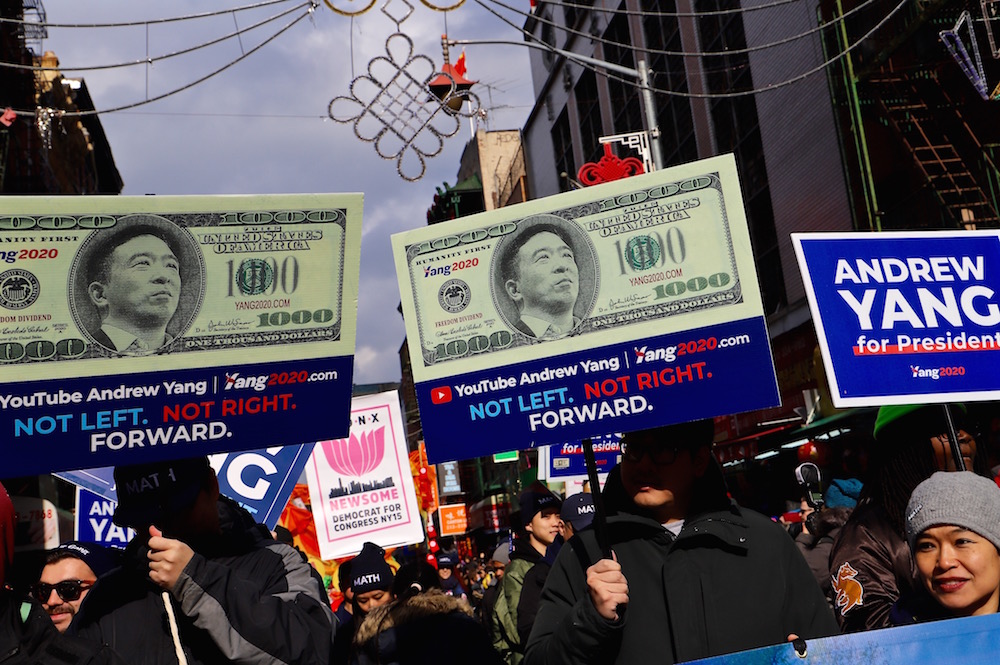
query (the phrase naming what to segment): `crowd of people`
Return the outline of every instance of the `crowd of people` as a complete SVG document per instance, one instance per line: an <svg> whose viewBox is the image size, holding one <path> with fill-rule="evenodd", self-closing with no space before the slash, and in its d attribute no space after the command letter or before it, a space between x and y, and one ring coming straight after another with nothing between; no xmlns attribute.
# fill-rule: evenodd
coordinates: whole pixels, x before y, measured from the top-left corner
<svg viewBox="0 0 1000 665"><path fill-rule="evenodd" d="M875 420L868 477L832 480L816 510L804 505L796 532L733 501L712 450L714 425L710 419L624 434L620 461L605 481L600 516L589 493L560 498L539 482L519 494L519 528L487 556L461 558L454 550L400 562L372 541L337 570L341 606L332 608L321 578L294 547L278 540L239 505L219 494L218 480L205 457L115 468L119 499L115 522L139 534L122 552L82 542L65 543L49 552L31 590L0 589L0 655L5 663L319 663L326 664L453 663L548 665L559 663L614 663L679 662L788 642L797 648L805 641L834 634L1000 612L1000 487L987 475L984 451L961 421L962 407L951 409L959 420L952 429L941 406L883 406ZM14 514L12 502L0 485L0 581L13 566Z"/></svg>

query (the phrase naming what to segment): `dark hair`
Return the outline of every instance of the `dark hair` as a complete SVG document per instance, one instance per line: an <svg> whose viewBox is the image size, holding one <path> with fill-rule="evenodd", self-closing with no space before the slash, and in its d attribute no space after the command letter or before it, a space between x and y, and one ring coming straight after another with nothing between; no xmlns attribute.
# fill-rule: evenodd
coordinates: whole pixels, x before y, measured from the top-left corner
<svg viewBox="0 0 1000 665"><path fill-rule="evenodd" d="M398 598L417 593L424 592L434 588L441 589L440 579L434 567L425 561L417 560L402 564L397 571L393 583L392 592ZM410 592L414 584L419 585L419 590Z"/></svg>
<svg viewBox="0 0 1000 665"><path fill-rule="evenodd" d="M702 446L710 445L714 442L715 430L715 424L712 418L656 427L625 433L622 438L622 442L628 443L630 439L646 436L662 439L666 442L675 443L679 446L693 451Z"/></svg>
<svg viewBox="0 0 1000 665"><path fill-rule="evenodd" d="M338 589L343 593L346 589L350 589L352 586L352 578L351 574L352 568L352 563L353 559L340 563L338 567Z"/></svg>
<svg viewBox="0 0 1000 665"><path fill-rule="evenodd" d="M519 266L518 255L520 250L530 239L543 232L549 232L560 238L575 253L574 246L571 239L565 230L551 223L540 223L529 227L512 239L512 241L504 247L500 259L501 277L504 284L509 280L519 278Z"/></svg>
<svg viewBox="0 0 1000 665"><path fill-rule="evenodd" d="M180 255L179 250L173 238L166 234L158 227L147 224L136 224L115 233L108 233L107 237L99 236L92 249L91 256L85 272L88 284L95 282L106 282L110 272L114 251L122 245L138 237L148 235L156 237L165 243L176 256Z"/></svg>
<svg viewBox="0 0 1000 665"><path fill-rule="evenodd" d="M83 561L82 557L77 553L64 548L56 548L47 552L44 558L43 566L47 566L65 559L72 558Z"/></svg>
<svg viewBox="0 0 1000 665"><path fill-rule="evenodd" d="M885 512L892 527L901 538L906 539L904 516L909 499L916 486L931 476L937 470L930 438L946 431L942 416L936 410L922 409L888 425L879 434L879 440L872 445L873 467L870 480L864 484L858 504L868 499L880 506ZM984 446L977 446L977 453L973 463L975 472L983 476L985 469ZM964 429L964 423L955 422L956 429Z"/></svg>

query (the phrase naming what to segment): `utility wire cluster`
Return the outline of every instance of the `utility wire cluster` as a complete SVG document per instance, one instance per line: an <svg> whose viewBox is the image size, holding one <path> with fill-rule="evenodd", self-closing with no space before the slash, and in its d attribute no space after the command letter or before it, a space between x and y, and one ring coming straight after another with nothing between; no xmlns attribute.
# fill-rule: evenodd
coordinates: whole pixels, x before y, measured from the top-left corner
<svg viewBox="0 0 1000 665"><path fill-rule="evenodd" d="M315 0L305 0L289 8L249 25L191 47L164 54L124 62L72 67L49 67L0 62L0 67L20 70L74 72L98 71L130 67L141 65L148 67L158 62L195 52L232 39L239 40L241 54L210 72L187 83L160 94L134 102L110 108L89 111L59 112L61 117L76 117L109 113L127 110L162 100L194 87L229 69L272 42L305 18L310 17L319 5ZM287 4L291 0L266 0L232 9L135 22L70 24L56 23L38 23L0 17L0 25L6 23L39 25L49 28L85 29L143 27L160 24L195 20L240 12L278 4ZM278 26L258 43L248 49L243 45L242 36L287 17L291 17L287 23ZM37 117L38 110L13 109L18 116Z"/></svg>
<svg viewBox="0 0 1000 665"><path fill-rule="evenodd" d="M637 52L641 54L683 57L723 57L747 54L772 48L810 37L824 30L837 27L842 22L863 9L871 6L876 0L867 0L833 20L810 29L770 43L722 51L675 51L652 49L641 49L632 44L618 42L568 27L536 13L524 12L500 0L474 0L485 10L516 30L527 40L559 56L558 49L526 30L492 6L498 6L524 20L531 16L537 21L573 36L585 38L606 46ZM713 99L741 97L777 90L802 81L836 63L852 52L884 26L908 4L908 0L901 1L869 30L855 41L846 44L843 49L817 65L785 80L739 91L695 93L649 86L653 93L691 98ZM616 14L669 17L701 17L714 15L743 13L781 6L803 0L778 0L762 5L706 12L637 12L621 8L615 9L600 8L584 5L574 5L578 9ZM608 78L635 87L637 82L566 54L567 60ZM734 66L702 67L704 73L734 71L745 66L741 64Z"/></svg>
<svg viewBox="0 0 1000 665"><path fill-rule="evenodd" d="M522 10L502 0L475 0L476 4L532 42L556 52L555 48L520 27L529 17L569 36L600 42L603 46L623 49L651 56L690 57L727 59L781 46L841 27L841 23L872 6L877 0L865 0L842 15L806 30L769 43L720 51L681 51L639 48L635 44L618 42L561 24L545 16L542 7L563 5L581 12L631 16L681 18L702 18L743 14L799 4L809 12L804 0L774 0L753 6L690 12L630 10L621 5L611 7L582 3L540 3L539 11ZM305 0L253 24L194 46L169 53L122 62L57 68L65 72L82 72L140 66L148 67L157 62L192 53L234 38L240 40L242 54L208 74L164 93L135 102L97 111L65 113L69 117L127 110L155 102L189 89L227 70L270 43L304 18L311 16L319 5L316 0ZM757 94L787 87L822 71L845 57L884 26L907 5L907 0L901 0L864 34L815 66L784 80L748 89L697 93L651 86L654 93L694 98L730 98ZM121 28L183 22L257 9L268 6L286 4L294 0L264 0L236 8L142 21L107 23L80 23L32 22L1 18L0 23L26 23L47 28L76 29ZM242 35L290 16L290 20L249 50L242 48ZM706 73L731 72L745 67L745 57L716 67L708 59L701 70ZM635 86L636 82L591 64L566 56L569 61L625 84ZM45 67L0 62L0 67L46 71ZM14 110L18 115L36 116L37 110Z"/></svg>

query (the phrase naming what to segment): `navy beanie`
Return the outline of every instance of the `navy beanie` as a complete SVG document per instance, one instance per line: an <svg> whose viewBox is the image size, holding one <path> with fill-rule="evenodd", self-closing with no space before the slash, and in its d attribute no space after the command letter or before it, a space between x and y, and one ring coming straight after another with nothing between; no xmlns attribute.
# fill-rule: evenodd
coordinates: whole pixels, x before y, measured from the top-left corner
<svg viewBox="0 0 1000 665"><path fill-rule="evenodd" d="M378 589L387 590L391 588L393 581L393 573L390 566L385 560L385 551L379 546L370 542L365 542L362 550L351 562L351 577L353 581L352 587L355 595L361 594Z"/></svg>
<svg viewBox="0 0 1000 665"><path fill-rule="evenodd" d="M562 503L560 499L543 485L535 482L519 496L519 504L521 521L523 525L528 525L536 514L547 508L553 507L557 509L561 509Z"/></svg>
<svg viewBox="0 0 1000 665"><path fill-rule="evenodd" d="M47 561L69 557L76 558L84 562L94 573L96 577L100 577L119 565L114 552L100 545L78 541L69 541L50 551Z"/></svg>

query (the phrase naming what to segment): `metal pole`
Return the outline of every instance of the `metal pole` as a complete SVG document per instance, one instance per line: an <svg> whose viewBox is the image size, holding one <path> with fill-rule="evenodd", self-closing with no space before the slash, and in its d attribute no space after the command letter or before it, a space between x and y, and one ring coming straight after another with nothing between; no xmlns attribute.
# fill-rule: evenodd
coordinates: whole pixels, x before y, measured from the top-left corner
<svg viewBox="0 0 1000 665"><path fill-rule="evenodd" d="M592 443L592 439L588 437L582 441L584 454L594 507L594 515L593 526L598 546L604 558L611 559L611 547L607 536L606 517Z"/></svg>
<svg viewBox="0 0 1000 665"><path fill-rule="evenodd" d="M644 59L638 59L637 64L638 77L641 88L643 105L649 130L649 142L651 147L654 170L658 170L664 168L664 160L659 140L660 132L658 126L655 104L653 95L649 80L650 72Z"/></svg>
<svg viewBox="0 0 1000 665"><path fill-rule="evenodd" d="M957 471L967 471L962 455L957 432L951 412L950 406L946 403L943 405L948 430L949 442L951 451Z"/></svg>

